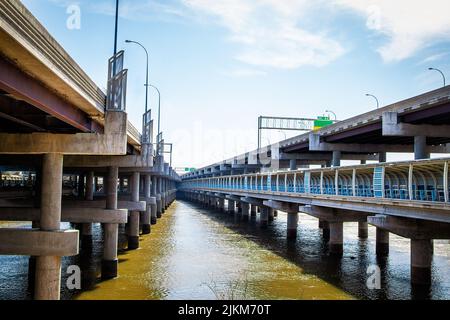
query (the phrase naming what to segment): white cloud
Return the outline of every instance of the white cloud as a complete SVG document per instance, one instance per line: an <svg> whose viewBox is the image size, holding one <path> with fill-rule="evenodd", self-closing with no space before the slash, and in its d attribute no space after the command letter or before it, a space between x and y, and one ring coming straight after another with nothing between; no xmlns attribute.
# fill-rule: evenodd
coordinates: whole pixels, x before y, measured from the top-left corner
<svg viewBox="0 0 450 320"><path fill-rule="evenodd" d="M333 61L344 53L342 46L323 32L313 32L299 26L302 19L316 5L306 0L288 0L282 1L274 0L182 0L187 7L198 13L202 13L223 26L230 32L229 40L240 44L240 51L235 58L250 65L292 69L306 65L323 66Z"/></svg>
<svg viewBox="0 0 450 320"><path fill-rule="evenodd" d="M437 41L450 39L450 21L449 17L450 7L450 1L446 0L433 0L423 1L401 0L334 0L338 4L350 8L367 18L367 27L370 29L388 36L389 40L387 44L381 46L377 49L384 61L388 62L397 61L410 57L423 48Z"/></svg>
<svg viewBox="0 0 450 320"><path fill-rule="evenodd" d="M267 72L259 70L247 68L237 68L230 71L222 71L221 74L225 75L225 76L238 78L247 77L253 77L266 76Z"/></svg>

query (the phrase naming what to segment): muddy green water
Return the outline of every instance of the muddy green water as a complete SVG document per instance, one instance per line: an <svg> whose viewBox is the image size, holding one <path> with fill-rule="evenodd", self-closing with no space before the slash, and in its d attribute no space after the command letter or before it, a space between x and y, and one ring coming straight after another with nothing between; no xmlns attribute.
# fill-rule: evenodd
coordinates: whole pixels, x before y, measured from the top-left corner
<svg viewBox="0 0 450 320"><path fill-rule="evenodd" d="M450 258L448 242L436 241L433 265L433 285L429 288L413 288L409 282L409 240L391 235L391 253L386 259L377 259L374 252L375 228L369 228L369 240L360 240L357 236L357 223L345 223L344 255L341 259L328 255L327 245L322 239L317 220L305 215L300 215L298 238L294 243L286 240L286 214L280 212L267 229L259 229L258 218L245 222L237 215L220 213L183 201L176 201L152 229L151 235L141 236L140 249L132 251L122 250L119 255L119 278L107 281L98 281L102 247L102 229L96 225L92 250L84 250L82 255L63 259L62 299L402 299L421 298L450 299ZM0 299L29 299L31 295L27 283L28 257L4 256L0 258ZM65 268L71 264L79 264L82 270L84 290L75 292L65 289ZM367 267L375 263L382 269L382 290L369 290L366 285ZM121 243L125 248L126 240L122 234Z"/></svg>

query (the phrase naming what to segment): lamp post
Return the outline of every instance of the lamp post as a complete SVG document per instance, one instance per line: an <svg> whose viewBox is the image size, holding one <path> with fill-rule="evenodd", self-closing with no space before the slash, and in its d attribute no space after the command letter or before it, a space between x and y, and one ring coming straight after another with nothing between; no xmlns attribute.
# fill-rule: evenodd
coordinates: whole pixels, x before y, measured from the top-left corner
<svg viewBox="0 0 450 320"><path fill-rule="evenodd" d="M446 84L446 79L444 74L441 70L436 68L431 67L427 69L431 71L436 71L440 73L442 75L443 81L443 85L445 88Z"/></svg>
<svg viewBox="0 0 450 320"><path fill-rule="evenodd" d="M132 43L138 45L142 48L143 48L146 54L146 81L145 85L146 89L145 104L145 117L147 116L148 106L148 83L149 65L149 57L147 49L140 43L136 41L131 40L127 40L124 42L128 43ZM144 120L147 121L147 119Z"/></svg>
<svg viewBox="0 0 450 320"><path fill-rule="evenodd" d="M336 113L330 110L325 110L325 112L330 113L334 115L335 121L337 121L337 118Z"/></svg>
<svg viewBox="0 0 450 320"><path fill-rule="evenodd" d="M160 113L161 115L160 111L161 95L159 89L155 86L151 84L148 84L148 86L153 88L156 89L156 90L158 94L158 136L160 133Z"/></svg>
<svg viewBox="0 0 450 320"><path fill-rule="evenodd" d="M283 130L279 130L277 131L284 134L285 140L287 140L287 138L286 134Z"/></svg>
<svg viewBox="0 0 450 320"><path fill-rule="evenodd" d="M119 0L116 0L116 4L115 19L115 30L114 47L114 57L117 53L117 44L118 26L118 22L119 4Z"/></svg>
<svg viewBox="0 0 450 320"><path fill-rule="evenodd" d="M372 97L376 100L377 106L377 110L379 107L379 102L378 98L374 95L367 93L366 96L371 97Z"/></svg>

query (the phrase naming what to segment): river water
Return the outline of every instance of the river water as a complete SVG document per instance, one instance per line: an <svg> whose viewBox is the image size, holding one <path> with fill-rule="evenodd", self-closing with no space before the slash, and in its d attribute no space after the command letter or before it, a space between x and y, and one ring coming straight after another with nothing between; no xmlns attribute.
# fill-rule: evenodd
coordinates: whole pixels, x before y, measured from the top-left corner
<svg viewBox="0 0 450 320"><path fill-rule="evenodd" d="M102 248L102 228L96 224L92 250L83 250L80 256L63 259L62 274L62 299L377 299L450 299L450 254L448 241L436 241L433 262L433 282L430 288L411 287L409 279L409 240L391 234L390 253L387 258L377 259L375 253L375 229L369 226L369 240L358 240L356 223L344 223L344 254L341 259L328 255L327 244L322 239L317 219L301 214L297 241L286 241L287 215L281 211L267 229L260 229L257 218L241 221L240 216L216 212L185 201L176 201L163 215L150 234L141 237L140 249L132 251L120 250L119 259L119 277L108 281L98 281ZM27 281L28 257L0 256L0 299L31 299ZM70 291L65 286L67 275L65 271L70 264L76 264L81 267L83 278L81 291ZM374 264L381 268L381 290L371 290L366 287L367 267ZM126 246L126 240L123 234L120 238L121 248ZM9 226L29 227L23 224L9 224Z"/></svg>

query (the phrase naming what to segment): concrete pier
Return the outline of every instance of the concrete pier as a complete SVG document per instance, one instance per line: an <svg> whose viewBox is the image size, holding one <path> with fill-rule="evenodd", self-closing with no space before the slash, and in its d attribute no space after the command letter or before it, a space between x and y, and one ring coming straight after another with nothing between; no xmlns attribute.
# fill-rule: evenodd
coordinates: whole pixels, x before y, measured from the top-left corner
<svg viewBox="0 0 450 320"><path fill-rule="evenodd" d="M151 206L148 202L145 211L141 212L140 217L140 224L142 228L142 234L149 234L151 231ZM151 176L149 175L145 175L143 181L144 179L144 185L143 189L144 197L146 198L150 198L151 196Z"/></svg>
<svg viewBox="0 0 450 320"><path fill-rule="evenodd" d="M288 213L287 218L287 239L292 240L297 238L298 220L298 213Z"/></svg>
<svg viewBox="0 0 450 320"><path fill-rule="evenodd" d="M248 221L249 219L249 213L250 205L249 203L241 202L241 214L242 218L244 221Z"/></svg>
<svg viewBox="0 0 450 320"><path fill-rule="evenodd" d="M235 211L235 201L231 200L228 200L228 212L230 213L234 213Z"/></svg>
<svg viewBox="0 0 450 320"><path fill-rule="evenodd" d="M261 209L260 216L260 227L262 228L266 228L268 227L269 213L270 208L265 206L261 206L260 209Z"/></svg>
<svg viewBox="0 0 450 320"><path fill-rule="evenodd" d="M269 208L269 212L268 219L269 222L273 222L274 220L275 214L275 210L273 208Z"/></svg>
<svg viewBox="0 0 450 320"><path fill-rule="evenodd" d="M342 255L343 253L343 222L339 222L333 221L329 223L330 230L329 249L331 254L336 255Z"/></svg>
<svg viewBox="0 0 450 320"><path fill-rule="evenodd" d="M362 239L367 239L368 237L368 224L369 223L360 221L359 223L358 221L358 237Z"/></svg>
<svg viewBox="0 0 450 320"><path fill-rule="evenodd" d="M257 211L257 206L252 204L250 206L250 213L251 217L256 217Z"/></svg>
<svg viewBox="0 0 450 320"><path fill-rule="evenodd" d="M428 239L411 239L411 283L417 285L427 285L431 284L431 267L433 252L433 244L432 240Z"/></svg>
<svg viewBox="0 0 450 320"><path fill-rule="evenodd" d="M380 256L388 255L389 251L389 231L376 227L376 254Z"/></svg>
<svg viewBox="0 0 450 320"><path fill-rule="evenodd" d="M128 249L131 250L139 248L139 220L140 216L139 211L133 211L135 210L129 212L128 233L127 237L128 239ZM139 172L134 172L131 178L131 184L132 202L139 202L139 181L140 176Z"/></svg>
<svg viewBox="0 0 450 320"><path fill-rule="evenodd" d="M117 256L118 236L118 224L106 223L104 226L104 249L101 267L101 275L102 279L110 279L118 276L118 260ZM118 169L117 167L109 167L106 186L106 209L117 210L117 191Z"/></svg>
<svg viewBox="0 0 450 320"><path fill-rule="evenodd" d="M81 243L83 248L87 248L91 246L92 244L92 224L90 223L83 223L81 229ZM94 173L95 172L91 171L86 175L85 194L85 199L89 201L93 201L94 191Z"/></svg>
<svg viewBox="0 0 450 320"><path fill-rule="evenodd" d="M42 173L41 205L40 230L53 232L60 230L61 212L62 181L63 159L63 154L46 154L43 156ZM49 256L43 255L36 257L35 294L34 298L37 300L60 300L61 271L61 256Z"/></svg>
<svg viewBox="0 0 450 320"><path fill-rule="evenodd" d="M218 201L218 209L220 212L224 212L225 210L225 199L223 198L219 198Z"/></svg>
<svg viewBox="0 0 450 320"><path fill-rule="evenodd" d="M414 139L414 158L417 160L422 159L426 159L430 158L430 153L427 151L426 136L415 136Z"/></svg>

